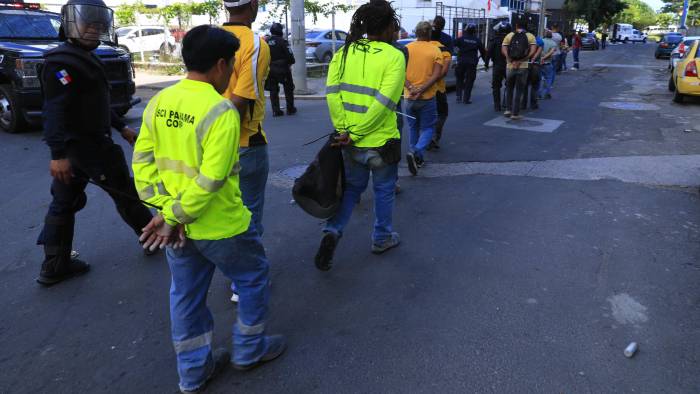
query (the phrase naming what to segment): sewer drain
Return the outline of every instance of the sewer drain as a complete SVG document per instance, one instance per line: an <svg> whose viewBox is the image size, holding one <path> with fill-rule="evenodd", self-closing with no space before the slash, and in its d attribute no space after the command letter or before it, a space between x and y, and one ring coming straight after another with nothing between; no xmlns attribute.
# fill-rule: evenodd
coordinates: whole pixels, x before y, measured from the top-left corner
<svg viewBox="0 0 700 394"><path fill-rule="evenodd" d="M608 108L621 110L640 111L652 111L661 109L660 107L654 104L643 103L637 102L622 102L601 102L600 106Z"/></svg>

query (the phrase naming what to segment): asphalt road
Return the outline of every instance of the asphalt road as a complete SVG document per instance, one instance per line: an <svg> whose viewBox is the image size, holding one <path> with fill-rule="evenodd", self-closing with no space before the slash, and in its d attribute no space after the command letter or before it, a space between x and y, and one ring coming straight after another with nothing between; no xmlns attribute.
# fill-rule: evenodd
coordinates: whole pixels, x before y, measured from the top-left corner
<svg viewBox="0 0 700 394"><path fill-rule="evenodd" d="M395 226L402 236L402 246L382 256L371 255L372 193L365 193L339 246L334 267L328 274L317 271L312 262L319 240L321 223L304 214L291 200L288 173L310 161L320 145L301 145L331 130L323 101L299 101L297 117L269 118L264 125L270 137L271 178L266 201L264 242L273 268L272 312L268 331L288 335L289 350L280 360L248 373L228 372L210 386L212 393L349 393L362 392L431 393L600 392L700 393L700 201L696 188L627 183L611 179L592 181L488 174L403 177L394 213ZM46 289L34 283L43 255L35 244L49 201L48 151L37 131L18 135L0 134L1 223L0 280L0 393L86 392L169 393L178 390L174 352L170 343L168 305L169 273L163 256L145 258L104 192L89 186L87 207L78 215L75 247L93 268L89 275ZM671 104L665 61L653 60L653 44L612 46L604 51L582 53L582 70L558 75L552 100L541 102L541 109L525 116L564 122L551 133L483 125L497 117L490 100L490 74L479 73L472 105L456 105L453 95L441 151L428 155L428 164L473 162L494 163L631 156L687 155L700 153L700 99L685 105ZM229 334L236 315L224 278L216 274L208 301L216 320L215 346L230 346ZM622 102L628 108L652 104L649 110L618 110L599 105ZM633 359L624 358L623 349L634 340L641 349ZM126 115L130 124L138 126L143 105ZM141 89L146 99L154 91Z"/></svg>

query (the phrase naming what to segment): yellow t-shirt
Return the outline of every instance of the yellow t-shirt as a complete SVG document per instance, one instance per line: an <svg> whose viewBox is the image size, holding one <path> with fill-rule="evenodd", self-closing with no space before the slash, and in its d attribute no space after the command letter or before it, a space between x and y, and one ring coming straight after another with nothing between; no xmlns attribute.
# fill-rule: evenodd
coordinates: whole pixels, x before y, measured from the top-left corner
<svg viewBox="0 0 700 394"><path fill-rule="evenodd" d="M452 55L448 48L444 46L441 42L437 41L430 41L430 43L436 46L440 50L442 58L442 65L445 66L450 64L452 59ZM436 84L438 92L445 93L446 91L446 87L445 78L441 78Z"/></svg>
<svg viewBox="0 0 700 394"><path fill-rule="evenodd" d="M406 79L413 85L420 86L426 83L432 76L432 72L435 64L442 64L443 59L439 49L429 41L415 41L406 45L409 54L409 58L406 73ZM430 99L434 97L437 90L437 82L422 94L418 99ZM404 89L404 96L407 97L410 95L410 90Z"/></svg>
<svg viewBox="0 0 700 394"><path fill-rule="evenodd" d="M241 24L226 23L222 28L236 35L240 42L240 48L235 54L234 69L229 85L223 95L230 99L233 94L250 100L250 107L241 113L241 130L240 147L246 147L267 144L267 138L262 126L265 110L264 82L268 75L270 63L270 50L268 44L248 27Z"/></svg>
<svg viewBox="0 0 700 394"><path fill-rule="evenodd" d="M502 44L504 47L508 47L515 33L511 31L504 39ZM530 33L526 33L527 38L530 46L536 45L536 40L535 36ZM520 62L519 68L521 69L525 68L525 69L529 67L528 63L530 59L525 59ZM511 63L509 62L506 68L513 68Z"/></svg>

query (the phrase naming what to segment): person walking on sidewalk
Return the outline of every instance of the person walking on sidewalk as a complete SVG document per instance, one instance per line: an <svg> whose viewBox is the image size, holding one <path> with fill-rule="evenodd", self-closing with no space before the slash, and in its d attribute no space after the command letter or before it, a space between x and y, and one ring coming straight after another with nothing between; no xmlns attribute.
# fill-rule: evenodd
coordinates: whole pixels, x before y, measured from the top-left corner
<svg viewBox="0 0 700 394"><path fill-rule="evenodd" d="M542 78L542 84L539 93L539 99L551 99L551 90L553 86L555 74L553 64L553 59L555 58L557 49L556 44L552 39L552 31L545 31L544 45L540 62L541 66L540 66Z"/></svg>
<svg viewBox="0 0 700 394"><path fill-rule="evenodd" d="M440 149L439 143L441 139L445 123L449 114L449 107L447 98L445 78L450 68L452 57L452 52L439 41L440 33L433 28L431 35L431 43L439 49L442 56L442 64L441 77L436 83L437 90L435 95L437 111L437 120L433 136L427 150Z"/></svg>
<svg viewBox="0 0 700 394"><path fill-rule="evenodd" d="M538 94L540 87L541 78L540 65L541 56L544 45L544 41L538 36L536 36L536 50L533 56L529 59L528 70L528 81L523 93L521 109L526 109L529 101L530 109L533 110L538 110Z"/></svg>
<svg viewBox="0 0 700 394"><path fill-rule="evenodd" d="M89 271L90 265L72 254L75 220L75 214L83 208L88 200L85 191L88 182L96 183L105 189L113 200L122 219L139 237L142 229L152 218L150 211L139 202L122 148L112 140L111 128L118 130L123 138L132 145L136 139L136 132L121 121L116 113L110 110L110 88L102 62L92 53L102 41L113 41L113 11L100 0L71 0L61 8L61 29L65 42L46 53L46 60L40 76L44 100L44 139L50 150L51 193L52 197L37 244L43 245L45 255L37 281L40 285L49 286Z"/></svg>
<svg viewBox="0 0 700 394"><path fill-rule="evenodd" d="M490 59L492 63L492 91L494 107L496 112L503 111L502 102L502 85L506 78L507 64L507 59L503 54L501 49L504 38L513 30L509 22L503 21L493 27L495 34L494 39L490 41L487 53L489 58L484 61L487 66Z"/></svg>
<svg viewBox="0 0 700 394"><path fill-rule="evenodd" d="M392 45L394 33L399 27L398 18L390 3L384 0L372 0L359 7L353 16L344 47L334 55L329 67L327 81L327 102L333 126L339 134L336 138L336 144L342 148L345 170L345 190L338 210L325 224L320 245L314 260L318 270L326 271L331 268L335 249L351 216L354 207L368 183L371 173L375 197L374 204L375 217L371 248L372 253L379 254L400 245L399 234L393 231L392 214L401 150L400 134L398 130L395 111L404 85L405 75L405 59L403 54Z"/></svg>
<svg viewBox="0 0 700 394"><path fill-rule="evenodd" d="M583 32L579 31L573 35L572 39L573 43L572 42L574 64L571 70L578 71L580 68L579 61L579 57L580 51L582 47L582 33Z"/></svg>
<svg viewBox="0 0 700 394"><path fill-rule="evenodd" d="M604 31L601 35L601 49L606 49L607 42L608 36L609 35L605 32Z"/></svg>
<svg viewBox="0 0 700 394"><path fill-rule="evenodd" d="M556 52L552 63L556 73L558 74L561 70L562 65L561 62L562 46L562 42L564 42L564 35L560 32L558 23L552 26L552 39L556 45Z"/></svg>
<svg viewBox="0 0 700 394"><path fill-rule="evenodd" d="M268 142L263 127L265 111L264 82L268 75L270 64L270 46L251 30L251 24L256 19L258 11L258 0L227 0L223 2L229 14L229 20L222 28L232 33L240 40L240 47L235 58L234 69L229 85L224 93L225 97L231 100L239 112L241 125L240 142L240 186L244 205L251 211L256 230L261 237L264 233L263 214L266 186L269 169ZM235 288L235 283L232 283L232 301L236 302L238 298Z"/></svg>
<svg viewBox="0 0 700 394"><path fill-rule="evenodd" d="M443 58L440 50L431 43L431 25L427 22L419 22L415 28L417 39L406 46L409 53L409 59L406 71L406 80L404 94L406 101L406 110L409 116L408 121L410 133L409 144L410 148L406 156L409 170L413 175L417 175L418 169L424 162L424 153L432 140L437 119L437 106L436 102L437 82L442 76L442 70Z"/></svg>
<svg viewBox="0 0 700 394"><path fill-rule="evenodd" d="M234 54L240 45L236 37L217 27L203 25L191 29L182 40L182 56L188 72L186 78L158 93L149 103L144 113L141 133L135 145L132 165L140 197L151 204L162 207L159 213L145 228L141 238L150 249L167 247L166 254L171 273L170 306L172 340L176 354L180 390L184 393L198 392L219 372L231 362L236 369L247 370L278 357L285 351L286 343L282 336L265 336L265 325L268 314L269 284L269 265L261 240L249 211L243 204L239 187L239 150L240 116L231 101L221 96L233 72ZM212 352L213 318L205 302L216 267L237 285L240 297L237 320L233 328L233 357L224 349Z"/></svg>
<svg viewBox="0 0 700 394"><path fill-rule="evenodd" d="M536 51L536 38L531 34L526 32L524 22L518 20L515 25L515 31L509 34L504 38L502 46L502 54L507 58L507 78L506 82L507 96L506 108L504 115L515 120L521 119L520 112L520 105L522 96L524 91L527 87L528 77L528 62L534 55Z"/></svg>
<svg viewBox="0 0 700 394"><path fill-rule="evenodd" d="M486 69L488 69L486 50L480 38L476 36L476 24L470 23L465 27L462 37L458 38L455 43L458 53L458 58L457 67L455 72L456 80L456 87L457 103L462 102L466 104L471 104L471 95L474 83L476 79L479 56L484 60Z"/></svg>
<svg viewBox="0 0 700 394"><path fill-rule="evenodd" d="M279 84L283 85L285 97L287 115L293 115L298 111L294 105L294 90L295 88L291 71L291 66L295 63L295 59L287 40L282 37L283 33L283 26L279 23L273 23L270 29L271 36L267 41L270 48L271 57L270 72L265 85L270 92L270 99L274 117L285 115L280 108L279 91Z"/></svg>

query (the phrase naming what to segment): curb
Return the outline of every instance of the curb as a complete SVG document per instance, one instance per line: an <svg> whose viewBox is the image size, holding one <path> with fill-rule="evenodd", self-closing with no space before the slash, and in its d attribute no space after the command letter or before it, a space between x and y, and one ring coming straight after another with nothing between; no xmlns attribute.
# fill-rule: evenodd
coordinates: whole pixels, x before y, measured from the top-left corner
<svg viewBox="0 0 700 394"><path fill-rule="evenodd" d="M310 101L319 100L324 100L326 99L325 95L313 94L315 95L295 95L294 98L296 100L306 100ZM169 86L144 85L137 85L135 89L144 89L156 91L161 90ZM265 92L265 98L269 98L269 93ZM286 97L281 93L280 98L281 100Z"/></svg>

